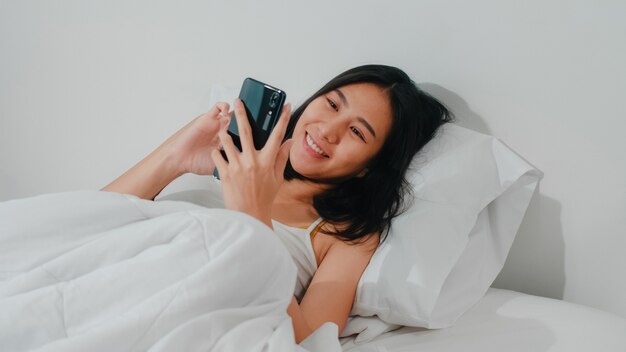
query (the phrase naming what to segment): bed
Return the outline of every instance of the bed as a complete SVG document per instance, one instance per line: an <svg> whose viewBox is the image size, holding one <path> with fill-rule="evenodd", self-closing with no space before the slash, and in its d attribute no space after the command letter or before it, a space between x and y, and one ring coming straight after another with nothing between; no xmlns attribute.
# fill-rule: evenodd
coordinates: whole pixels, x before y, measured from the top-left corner
<svg viewBox="0 0 626 352"><path fill-rule="evenodd" d="M542 173L495 138L449 124L415 159L408 176L415 200L394 222L387 240L380 245L361 278L349 321L337 341L337 325L327 322L299 345L294 345L293 330L285 310L292 296L296 269L286 248L258 221L246 215L224 210L218 180L205 178L206 189L162 193L154 202L123 194L92 191L79 191L45 195L0 203L0 319L0 351L137 350L304 351L314 352L359 351L626 351L626 319L580 305L489 287L501 268Z"/></svg>
<svg viewBox="0 0 626 352"><path fill-rule="evenodd" d="M0 350L4 351L137 350L169 351L182 346L184 350L255 351L306 351L313 352L358 351L626 351L626 319L594 309L562 301L492 288L448 327L437 329L402 326L384 321L377 316L352 316L338 344L336 325L327 322L299 346L294 346L291 323L284 312L292 293L296 270L284 247L259 222L245 215L220 209L209 209L184 201L148 201L125 195L105 192L80 191L47 195L0 203L0 228L4 229L0 249L0 309Z"/></svg>

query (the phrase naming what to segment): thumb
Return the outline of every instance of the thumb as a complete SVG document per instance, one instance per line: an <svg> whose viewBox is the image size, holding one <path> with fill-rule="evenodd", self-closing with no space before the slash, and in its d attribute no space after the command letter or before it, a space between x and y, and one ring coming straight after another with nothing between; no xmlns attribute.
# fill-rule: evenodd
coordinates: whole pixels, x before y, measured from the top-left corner
<svg viewBox="0 0 626 352"><path fill-rule="evenodd" d="M293 139L289 139L283 143L280 148L276 159L275 168L275 173L280 180L283 180L284 176L284 172L289 155L290 149L293 143Z"/></svg>

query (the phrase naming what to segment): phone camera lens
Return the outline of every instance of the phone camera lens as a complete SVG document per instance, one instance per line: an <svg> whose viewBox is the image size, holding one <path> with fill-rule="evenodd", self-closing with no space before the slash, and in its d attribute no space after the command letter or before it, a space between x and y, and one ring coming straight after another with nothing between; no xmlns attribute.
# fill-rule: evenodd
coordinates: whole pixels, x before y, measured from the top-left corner
<svg viewBox="0 0 626 352"><path fill-rule="evenodd" d="M277 92L273 92L271 96L269 101L269 105L271 108L275 108L277 106L279 95Z"/></svg>

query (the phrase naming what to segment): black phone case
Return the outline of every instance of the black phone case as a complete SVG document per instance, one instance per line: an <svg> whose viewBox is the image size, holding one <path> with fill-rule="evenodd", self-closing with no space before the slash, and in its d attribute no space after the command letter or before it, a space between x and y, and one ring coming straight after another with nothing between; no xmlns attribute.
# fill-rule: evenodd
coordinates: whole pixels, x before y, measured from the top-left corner
<svg viewBox="0 0 626 352"><path fill-rule="evenodd" d="M280 115L284 103L286 99L286 92L251 78L246 78L243 83L240 91L239 98L243 101L248 119L251 127L255 149L260 150L266 143ZM233 112L228 128L228 132L237 148L241 151L241 145L236 117ZM213 175L219 179L219 175L216 168ZM225 153L222 149L221 154L227 160Z"/></svg>
<svg viewBox="0 0 626 352"><path fill-rule="evenodd" d="M257 150L261 149L267 141L280 115L284 103L286 99L286 92L251 78L246 78L243 83L239 96L243 102L246 109L246 112L252 131L254 145ZM241 150L238 128L236 118L233 113L228 129L229 133L233 139L235 145Z"/></svg>

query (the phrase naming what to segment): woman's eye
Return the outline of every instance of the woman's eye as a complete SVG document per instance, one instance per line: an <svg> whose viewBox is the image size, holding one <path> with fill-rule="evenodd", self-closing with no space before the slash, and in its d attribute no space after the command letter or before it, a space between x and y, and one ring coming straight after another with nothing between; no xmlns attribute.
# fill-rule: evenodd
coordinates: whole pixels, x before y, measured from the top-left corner
<svg viewBox="0 0 626 352"><path fill-rule="evenodd" d="M350 127L354 134L356 135L365 142L365 140L362 134L361 134L359 130L354 127Z"/></svg>
<svg viewBox="0 0 626 352"><path fill-rule="evenodd" d="M328 103L331 107L332 108L336 111L338 111L338 107L337 106L333 101L328 98L326 98Z"/></svg>

